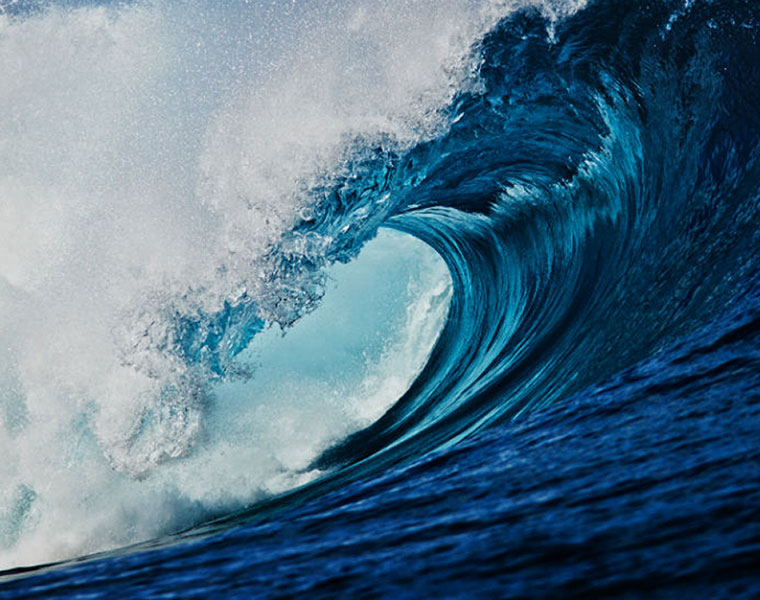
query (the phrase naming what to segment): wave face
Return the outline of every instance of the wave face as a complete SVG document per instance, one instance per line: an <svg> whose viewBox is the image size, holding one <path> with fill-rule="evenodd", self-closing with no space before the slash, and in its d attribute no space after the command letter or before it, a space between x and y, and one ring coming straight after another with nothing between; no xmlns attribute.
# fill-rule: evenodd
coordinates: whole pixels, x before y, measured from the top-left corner
<svg viewBox="0 0 760 600"><path fill-rule="evenodd" d="M73 558L187 531L193 544L120 555L35 576L40 594L65 590L75 570L86 588L99 567L128 575L150 564L171 565L150 581L146 593L177 589L171 573L187 571L184 585L200 585L220 560L231 566L240 589L274 584L266 562L276 559L296 591L364 593L377 574L378 548L350 541L382 532L399 555L387 560L382 594L407 585L392 565L441 574L419 588L462 594L471 583L507 596L532 593L522 583L551 568L544 592L569 590L578 573L590 573L579 594L635 588L636 571L648 555L673 569L638 575L659 582L701 581L696 573L669 563L677 540L692 539L700 549L735 565L727 580L746 580L756 522L757 455L750 441L756 401L725 403L756 380L760 196L760 10L753 1L488 1L217 4L194 2L4 4L0 22L0 376L0 475L0 569ZM607 537L630 507L642 531L655 522L670 536L616 547ZM656 521L662 506L703 523L715 535L700 542L684 520ZM671 473L666 492L638 484L641 465L648 473ZM351 548L354 563L321 556L314 541ZM695 515L672 498L703 498L714 512ZM610 562L589 551L571 565L556 556L596 544ZM505 558L529 545L532 551L506 569ZM7 588L20 590L32 580L15 578ZM551 542L526 542L536 529ZM480 542L453 541L461 530ZM676 460L694 468L669 472ZM466 570L477 557L483 573ZM536 488L518 484L529 474Z"/></svg>

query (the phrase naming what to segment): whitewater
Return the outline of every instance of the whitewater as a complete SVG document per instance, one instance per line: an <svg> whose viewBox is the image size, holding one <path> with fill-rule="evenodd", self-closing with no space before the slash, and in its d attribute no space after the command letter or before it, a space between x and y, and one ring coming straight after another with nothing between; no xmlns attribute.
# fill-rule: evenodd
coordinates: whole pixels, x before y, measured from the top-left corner
<svg viewBox="0 0 760 600"><path fill-rule="evenodd" d="M760 179L759 11L751 1L499 0L358 0L347 2L0 0L0 597L110 595L139 584L141 595L335 594L533 596L662 592L675 597L698 589L750 595L757 538L757 413ZM698 567L710 554L719 568Z"/></svg>
<svg viewBox="0 0 760 600"><path fill-rule="evenodd" d="M313 477L305 468L321 447L363 424L402 394L435 341L420 322L396 323L391 310L375 317L375 329L348 342L355 302L378 303L380 294L401 294L400 314L439 294L444 274L427 273L425 252L411 247L410 266L387 264L364 276L374 290L332 309L313 339L276 352L302 355L291 369L236 356L262 328L288 328L320 301L328 286L324 266L356 255L364 238L373 238L382 217L370 213L351 220L351 239L340 222L324 233L291 233L299 222L310 220L320 196L313 190L342 178L362 143L401 148L434 135L453 92L473 75L469 45L493 20L496 8L455 3L434 8L435 28L428 25L431 7L410 5L401 12L394 3L369 7L295 4L284 11L245 2L223 6L192 2L70 8L53 6L21 20L2 15L2 149L0 242L3 421L3 567L74 557L146 539L192 524L194 519L247 505L263 493L281 491ZM304 371L323 349L312 347L319 339L337 353L312 378ZM406 290L408 284L421 287L420 296ZM397 354L382 365L381 352Z"/></svg>

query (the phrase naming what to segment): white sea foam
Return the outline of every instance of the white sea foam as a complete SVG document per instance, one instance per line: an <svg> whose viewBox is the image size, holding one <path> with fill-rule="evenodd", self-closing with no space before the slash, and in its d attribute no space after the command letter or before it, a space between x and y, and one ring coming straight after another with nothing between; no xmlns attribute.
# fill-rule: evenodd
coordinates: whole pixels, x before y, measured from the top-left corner
<svg viewBox="0 0 760 600"><path fill-rule="evenodd" d="M149 538L183 526L211 512L251 502L261 494L282 491L317 474L302 471L325 445L378 417L407 387L430 350L446 310L433 302L446 286L445 270L419 242L401 242L372 270L370 258L358 261L374 277L388 267L387 279L362 280L370 298L382 298L386 287L398 293L370 319L358 318L360 289L331 293L341 310L324 307L279 342L272 329L259 336L251 349L261 364L250 381L208 384L208 373L184 359L176 346L176 318L198 318L253 299L266 322L287 324L301 313L299 286L320 286L319 265L328 263L332 240L325 236L288 252L307 254L318 269L296 281L280 278L275 257L284 236L312 206L311 187L345 175L348 148L358 139L401 149L441 133L446 108L457 91L477 84L475 42L504 14L525 3L456 0L347 2L165 2L158 0L110 7L54 8L18 19L0 9L0 457L0 568L74 556ZM558 17L570 3L536 2ZM380 325L388 326L362 338L357 323ZM331 359L311 364L310 355L320 353ZM344 310L356 320L337 326ZM286 365L284 351L299 358Z"/></svg>

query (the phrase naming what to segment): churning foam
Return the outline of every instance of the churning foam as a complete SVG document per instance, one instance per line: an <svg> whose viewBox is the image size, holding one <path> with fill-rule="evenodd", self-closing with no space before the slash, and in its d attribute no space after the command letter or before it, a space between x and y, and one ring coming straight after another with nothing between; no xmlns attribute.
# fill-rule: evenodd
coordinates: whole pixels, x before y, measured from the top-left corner
<svg viewBox="0 0 760 600"><path fill-rule="evenodd" d="M324 290L323 268L330 264L333 240L327 235L283 248L285 236L315 204L310 190L344 175L352 143L379 140L400 150L438 134L445 125L445 111L455 92L477 84L475 42L504 14L524 2L445 0L425 2L217 2L156 0L112 7L50 8L21 18L0 7L0 456L0 568L79 555L144 539L184 526L212 512L249 503L262 493L280 491L312 476L301 471L324 445L375 418L405 390L427 355L444 316L437 299L446 285L439 265L423 273L412 266L435 261L418 245L395 245L412 256L382 284L411 286L380 314L391 323L396 315L407 315L362 348L321 319L336 350L335 362L309 367L307 320L285 337L298 361L288 366L263 350L273 331L258 336L250 351L261 353L250 380L212 383L208 368L179 351L176 324L184 319L207 328L227 307L256 306L256 320L287 325L310 311ZM307 258L313 269L281 277L282 255ZM569 3L537 3L554 15Z"/></svg>

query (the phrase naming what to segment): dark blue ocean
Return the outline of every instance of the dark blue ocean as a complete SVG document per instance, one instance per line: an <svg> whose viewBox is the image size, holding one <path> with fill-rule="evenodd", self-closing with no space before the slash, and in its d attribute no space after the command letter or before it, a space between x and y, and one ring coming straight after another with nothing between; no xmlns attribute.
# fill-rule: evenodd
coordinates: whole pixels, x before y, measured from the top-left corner
<svg viewBox="0 0 760 600"><path fill-rule="evenodd" d="M760 4L752 0L489 0L302 2L163 0L109 3L0 1L0 457L0 598L595 598L760 598Z"/></svg>

